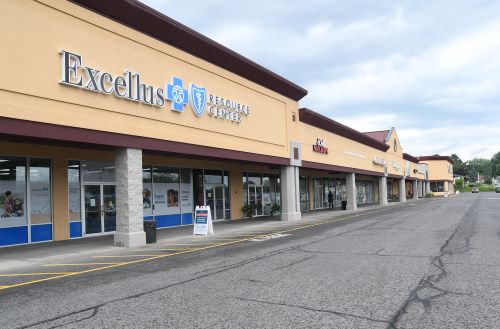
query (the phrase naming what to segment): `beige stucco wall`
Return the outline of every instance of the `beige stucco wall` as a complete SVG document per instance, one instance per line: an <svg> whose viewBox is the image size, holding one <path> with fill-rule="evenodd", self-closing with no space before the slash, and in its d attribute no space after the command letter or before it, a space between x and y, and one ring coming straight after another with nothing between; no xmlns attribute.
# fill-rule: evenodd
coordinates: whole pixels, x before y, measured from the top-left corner
<svg viewBox="0 0 500 329"><path fill-rule="evenodd" d="M142 136L289 158L288 130L291 123L291 112L297 112L298 104L292 100L200 59L67 1L49 0L7 0L0 3L0 41L8 51L0 53L0 116ZM244 116L240 124L207 116L197 117L189 105L185 106L183 114L170 110L170 102L159 108L61 84L61 49L82 55L84 65L109 73L115 77L122 76L126 70L141 74L141 82L165 89L173 75L184 80L184 88L188 88L190 82L205 88L209 92L250 106L250 116Z"/></svg>
<svg viewBox="0 0 500 329"><path fill-rule="evenodd" d="M304 123L300 123L299 131L300 135L299 140L301 144L302 152L302 159L307 161L372 171L382 173L384 173L384 167L373 162L374 156L387 160L387 170L388 174L403 176L406 162L402 157L402 153L388 150L387 152L378 150L366 145L357 142L344 137L333 134L329 132ZM313 146L317 138L323 139L328 150L328 154L317 153L313 151Z"/></svg>
<svg viewBox="0 0 500 329"><path fill-rule="evenodd" d="M445 160L425 160L420 163L427 163L429 170L429 181L453 181L453 167L451 163Z"/></svg>

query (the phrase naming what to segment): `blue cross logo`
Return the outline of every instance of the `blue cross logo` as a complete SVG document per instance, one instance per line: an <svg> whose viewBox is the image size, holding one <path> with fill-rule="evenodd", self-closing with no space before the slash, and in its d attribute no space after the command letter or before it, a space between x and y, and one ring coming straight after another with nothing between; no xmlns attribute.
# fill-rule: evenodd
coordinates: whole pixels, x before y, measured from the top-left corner
<svg viewBox="0 0 500 329"><path fill-rule="evenodd" d="M177 77L172 77L172 83L167 85L167 99L171 101L171 109L179 112L183 112L184 106L188 104L188 90L183 88L183 80Z"/></svg>

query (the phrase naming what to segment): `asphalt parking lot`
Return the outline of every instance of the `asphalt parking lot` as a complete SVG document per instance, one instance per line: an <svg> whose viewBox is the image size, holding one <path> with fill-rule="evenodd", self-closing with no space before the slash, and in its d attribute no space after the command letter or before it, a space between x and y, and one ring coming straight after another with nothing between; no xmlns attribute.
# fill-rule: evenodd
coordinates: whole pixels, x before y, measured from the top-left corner
<svg viewBox="0 0 500 329"><path fill-rule="evenodd" d="M499 328L500 321L500 196L490 193L475 195L467 194L445 199L425 200L383 209L369 209L362 213L314 218L294 223L270 222L232 228L209 239L174 239L135 250L109 250L69 257L72 261L68 263L55 259L22 268L28 273L40 273L39 277L9 276L15 268L3 272L0 285L8 288L0 290L0 328L159 328L391 328Z"/></svg>

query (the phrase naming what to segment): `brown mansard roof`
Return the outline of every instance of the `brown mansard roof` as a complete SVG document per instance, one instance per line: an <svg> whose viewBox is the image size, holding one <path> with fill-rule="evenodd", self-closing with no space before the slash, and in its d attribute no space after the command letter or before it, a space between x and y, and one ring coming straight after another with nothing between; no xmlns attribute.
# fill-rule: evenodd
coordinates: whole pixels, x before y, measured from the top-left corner
<svg viewBox="0 0 500 329"><path fill-rule="evenodd" d="M227 70L292 99L298 101L308 94L307 90L220 44L184 25L161 13L136 0L68 0L116 21L166 43Z"/></svg>
<svg viewBox="0 0 500 329"><path fill-rule="evenodd" d="M418 157L419 161L434 160L442 160L447 161L452 164L454 163L453 159L449 156L431 155L433 156L420 156Z"/></svg>
<svg viewBox="0 0 500 329"><path fill-rule="evenodd" d="M382 143L385 143L390 132L390 130L383 130L381 131L376 131L368 132L364 132L364 134Z"/></svg>
<svg viewBox="0 0 500 329"><path fill-rule="evenodd" d="M405 160L410 161L414 163L419 163L419 158L413 156L407 153L403 153L403 157Z"/></svg>
<svg viewBox="0 0 500 329"><path fill-rule="evenodd" d="M385 152L389 149L390 146L384 143L378 141L360 132L322 115L307 108L299 108L299 119L300 121L310 125L327 131L341 136L349 139Z"/></svg>

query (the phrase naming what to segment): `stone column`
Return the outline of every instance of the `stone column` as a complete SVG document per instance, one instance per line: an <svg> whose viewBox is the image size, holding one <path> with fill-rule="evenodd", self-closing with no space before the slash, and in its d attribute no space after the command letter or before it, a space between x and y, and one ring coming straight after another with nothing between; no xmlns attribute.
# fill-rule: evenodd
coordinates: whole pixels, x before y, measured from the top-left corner
<svg viewBox="0 0 500 329"><path fill-rule="evenodd" d="M355 174L354 173L350 173L346 175L346 180L347 200L347 210L357 210L357 202L356 187L356 183Z"/></svg>
<svg viewBox="0 0 500 329"><path fill-rule="evenodd" d="M422 198L423 196L423 183L421 181L417 181L418 195L419 198Z"/></svg>
<svg viewBox="0 0 500 329"><path fill-rule="evenodd" d="M430 182L426 181L428 182L425 182L426 187L425 191L426 195L427 193L431 193L431 191Z"/></svg>
<svg viewBox="0 0 500 329"><path fill-rule="evenodd" d="M383 176L381 177L379 177L379 205L386 205L388 204L387 191L387 177Z"/></svg>
<svg viewBox="0 0 500 329"><path fill-rule="evenodd" d="M116 196L116 232L114 238L114 245L124 247L134 247L141 246L146 244L146 238L143 226L143 214L142 183L142 149L123 148L116 151L115 166Z"/></svg>
<svg viewBox="0 0 500 329"><path fill-rule="evenodd" d="M281 169L281 221L301 220L300 203L299 178L299 167L295 166L282 166Z"/></svg>
<svg viewBox="0 0 500 329"><path fill-rule="evenodd" d="M416 181L412 181L412 185L413 199L415 200L419 198L419 194L418 181L414 180Z"/></svg>
<svg viewBox="0 0 500 329"><path fill-rule="evenodd" d="M406 197L405 184L405 180L406 179L402 178L400 179L399 180L399 194L400 202L406 202Z"/></svg>

